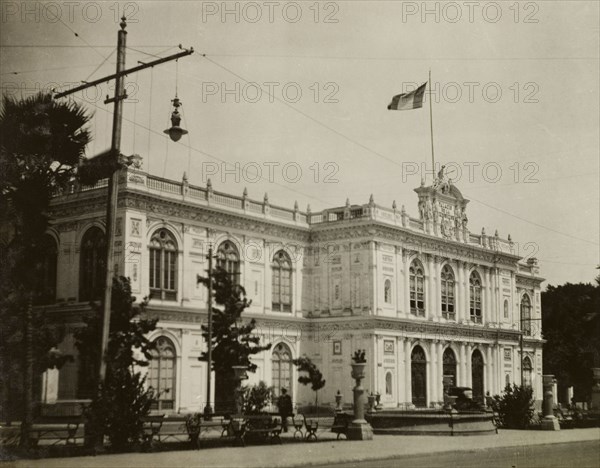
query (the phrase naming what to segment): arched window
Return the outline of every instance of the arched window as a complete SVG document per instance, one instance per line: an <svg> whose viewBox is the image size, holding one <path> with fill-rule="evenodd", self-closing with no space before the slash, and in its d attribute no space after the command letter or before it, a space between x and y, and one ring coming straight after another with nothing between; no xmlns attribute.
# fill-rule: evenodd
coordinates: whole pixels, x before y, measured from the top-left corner
<svg viewBox="0 0 600 468"><path fill-rule="evenodd" d="M442 316L447 319L451 320L455 320L455 284L454 275L449 265L445 265L441 273L441 302Z"/></svg>
<svg viewBox="0 0 600 468"><path fill-rule="evenodd" d="M510 387L511 380L510 375L511 374L506 374L505 377L505 387Z"/></svg>
<svg viewBox="0 0 600 468"><path fill-rule="evenodd" d="M393 396L393 376L392 372L388 371L386 374L385 379L385 394L389 396Z"/></svg>
<svg viewBox="0 0 600 468"><path fill-rule="evenodd" d="M477 323L482 323L482 293L481 278L477 272L473 271L470 276L469 281L470 303L470 318L472 322Z"/></svg>
<svg viewBox="0 0 600 468"><path fill-rule="evenodd" d="M410 306L411 314L419 316L425 316L425 301L424 278L424 273L422 265L417 260L413 260L409 269L410 289Z"/></svg>
<svg viewBox="0 0 600 468"><path fill-rule="evenodd" d="M167 229L161 228L154 233L151 238L149 247L150 251L149 275L150 279L149 283L151 294L159 299L173 301L177 300L177 265L178 249L176 241L174 237Z"/></svg>
<svg viewBox="0 0 600 468"><path fill-rule="evenodd" d="M230 241L226 240L220 244L217 250L217 267L223 268L225 270L231 275L232 282L235 284L239 284L240 259L237 247Z"/></svg>
<svg viewBox="0 0 600 468"><path fill-rule="evenodd" d="M507 299L505 299L504 302L504 318L507 319L509 318L509 303Z"/></svg>
<svg viewBox="0 0 600 468"><path fill-rule="evenodd" d="M528 295L524 294L521 299L520 312L521 310L521 329L526 336L531 336L531 301Z"/></svg>
<svg viewBox="0 0 600 468"><path fill-rule="evenodd" d="M292 267L290 258L284 251L280 250L274 255L271 266L272 280L272 311L291 312L292 308Z"/></svg>
<svg viewBox="0 0 600 468"><path fill-rule="evenodd" d="M105 280L106 245L105 236L102 230L97 227L91 227L84 235L81 242L80 257L80 271L79 275L80 279L79 301L99 300L102 296Z"/></svg>
<svg viewBox="0 0 600 468"><path fill-rule="evenodd" d="M37 268L37 280L35 304L48 304L53 303L56 299L57 261L58 249L55 241L52 236L45 234L40 245L40 259Z"/></svg>
<svg viewBox="0 0 600 468"><path fill-rule="evenodd" d="M151 350L151 358L149 365L147 380L148 385L154 389L157 393L157 402L154 403L153 409L162 410L171 410L175 408L176 368L175 363L176 357L176 353L174 345L172 341L166 337L162 336L155 339L155 349Z"/></svg>
<svg viewBox="0 0 600 468"><path fill-rule="evenodd" d="M274 349L272 355L272 385L274 388L275 396L280 396L282 388L286 388L291 397L292 391L291 385L292 381L292 355L288 346L280 342Z"/></svg>
<svg viewBox="0 0 600 468"><path fill-rule="evenodd" d="M392 288L391 281L390 279L386 279L384 283L384 301L387 305L392 303Z"/></svg>
<svg viewBox="0 0 600 468"><path fill-rule="evenodd" d="M457 381L456 377L457 373L456 367L457 368L456 356L452 349L448 348L443 352L443 389L445 394L447 394L450 387L456 386Z"/></svg>
<svg viewBox="0 0 600 468"><path fill-rule="evenodd" d="M526 356L523 360L523 380L522 385L525 387L532 387L532 371L533 367L530 358Z"/></svg>

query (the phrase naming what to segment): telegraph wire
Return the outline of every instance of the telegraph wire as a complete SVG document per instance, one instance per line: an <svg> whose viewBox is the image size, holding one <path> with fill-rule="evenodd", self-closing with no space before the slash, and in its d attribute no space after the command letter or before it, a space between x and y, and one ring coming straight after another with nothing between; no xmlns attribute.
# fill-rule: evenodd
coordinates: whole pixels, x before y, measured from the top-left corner
<svg viewBox="0 0 600 468"><path fill-rule="evenodd" d="M286 185L273 181L271 181L260 174L256 173L257 178L261 179L267 182L303 196L320 202L329 207L338 206L319 198L294 189ZM225 164L229 163L228 161L205 151L183 143L178 142L183 146L200 154ZM152 129L123 116L123 120L131 123L153 134L163 137L163 133ZM92 106L105 112L107 115L112 113L110 111L92 102L87 101L77 95L73 95L74 99L79 100L84 103Z"/></svg>
<svg viewBox="0 0 600 468"><path fill-rule="evenodd" d="M324 128L332 132L346 140L363 149L400 167L400 164L396 160L388 157L345 135L339 131L334 129L306 113L266 91L269 96ZM476 199L470 197L470 199L487 207L503 213L525 222L546 230L568 237L594 245L598 245L597 243L548 227L498 208ZM200 56L204 58L218 67L228 72L249 84L250 81L228 68L205 55ZM256 84L262 89L264 88L255 82L251 82Z"/></svg>

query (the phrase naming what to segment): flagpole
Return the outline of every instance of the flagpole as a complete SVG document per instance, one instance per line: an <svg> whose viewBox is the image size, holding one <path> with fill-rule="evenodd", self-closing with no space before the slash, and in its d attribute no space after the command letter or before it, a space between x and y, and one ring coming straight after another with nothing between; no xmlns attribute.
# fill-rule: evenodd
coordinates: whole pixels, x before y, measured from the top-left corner
<svg viewBox="0 0 600 468"><path fill-rule="evenodd" d="M432 112L432 99L431 76L431 70L429 70L429 96L430 118L430 124L431 146L432 168L433 177L435 181L435 169L434 146L433 133Z"/></svg>

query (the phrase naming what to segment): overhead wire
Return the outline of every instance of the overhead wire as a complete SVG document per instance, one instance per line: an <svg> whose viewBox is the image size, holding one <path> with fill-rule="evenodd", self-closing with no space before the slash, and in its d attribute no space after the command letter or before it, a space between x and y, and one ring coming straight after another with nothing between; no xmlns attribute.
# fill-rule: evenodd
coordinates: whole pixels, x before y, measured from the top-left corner
<svg viewBox="0 0 600 468"><path fill-rule="evenodd" d="M397 161L378 152L332 128L326 124L318 120L287 102L278 98L267 90L266 93L272 98L283 104L294 111L302 115L315 123L359 147L395 165L400 166ZM470 197L470 199L487 207L503 213L507 215L546 230L568 237L594 245L598 245L598 243L551 228L511 213L505 210L498 208L476 199ZM210 58L205 53L198 56L204 58L215 65L247 83L251 82L256 86L263 88L260 84L255 81L251 81L240 75L234 71Z"/></svg>

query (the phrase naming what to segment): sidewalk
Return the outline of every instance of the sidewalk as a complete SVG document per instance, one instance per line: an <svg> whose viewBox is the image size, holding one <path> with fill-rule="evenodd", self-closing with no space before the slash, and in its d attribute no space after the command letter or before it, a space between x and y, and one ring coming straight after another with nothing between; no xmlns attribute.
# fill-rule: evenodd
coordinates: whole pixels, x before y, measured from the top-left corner
<svg viewBox="0 0 600 468"><path fill-rule="evenodd" d="M576 442L581 441L600 441L600 428L556 431L529 431L501 430L499 434L478 436L421 436L375 435L373 441L357 441L335 440L335 434L325 433L319 442L311 443L300 441L294 443L288 433L282 445L258 445L243 447L225 447L194 450L120 454L91 457L61 458L9 462L0 466L57 468L106 467L162 467L232 467L255 468L324 464L393 458L400 458L404 456L431 453L482 450L493 448Z"/></svg>

